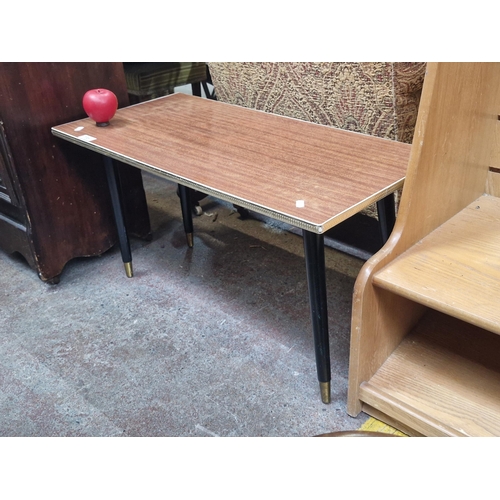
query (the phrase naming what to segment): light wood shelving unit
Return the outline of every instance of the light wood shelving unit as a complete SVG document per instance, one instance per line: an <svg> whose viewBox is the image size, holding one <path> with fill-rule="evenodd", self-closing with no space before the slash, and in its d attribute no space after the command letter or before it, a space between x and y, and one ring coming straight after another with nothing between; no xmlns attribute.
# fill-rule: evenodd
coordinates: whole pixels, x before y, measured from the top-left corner
<svg viewBox="0 0 500 500"><path fill-rule="evenodd" d="M365 264L356 282L353 301L348 412L354 416L364 411L411 435L440 436L500 436L500 63L428 63L418 120L396 226L387 244Z"/></svg>

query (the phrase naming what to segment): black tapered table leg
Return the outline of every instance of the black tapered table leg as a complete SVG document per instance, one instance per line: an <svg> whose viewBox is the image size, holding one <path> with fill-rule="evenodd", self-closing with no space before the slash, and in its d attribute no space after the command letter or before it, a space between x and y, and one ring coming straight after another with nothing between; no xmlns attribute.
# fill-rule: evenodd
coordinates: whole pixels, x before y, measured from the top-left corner
<svg viewBox="0 0 500 500"><path fill-rule="evenodd" d="M104 156L104 162L108 185L110 192L114 216L116 226L118 235L120 249L127 277L131 278L133 275L132 258L129 240L123 213L123 206L120 188L119 174L117 169L111 158Z"/></svg>
<svg viewBox="0 0 500 500"><path fill-rule="evenodd" d="M192 90L192 94L195 96L201 97L201 90L202 86L201 82L195 82L191 84Z"/></svg>
<svg viewBox="0 0 500 500"><path fill-rule="evenodd" d="M187 243L189 248L193 248L193 232L192 209L192 205L191 201L192 197L192 190L189 188L178 183L179 196L180 198L182 215L183 219L184 229L185 230Z"/></svg>
<svg viewBox="0 0 500 500"><path fill-rule="evenodd" d="M317 234L304 230L303 235L310 306L314 340L317 370L318 378L320 385L321 396L323 403L327 404L331 402L331 376L330 353L328 325L326 282L324 246L324 239L323 235Z"/></svg>
<svg viewBox="0 0 500 500"><path fill-rule="evenodd" d="M385 244L389 237L394 227L395 222L396 218L395 207L395 201L394 192L377 202L377 209L378 213L379 223L381 234L382 244Z"/></svg>

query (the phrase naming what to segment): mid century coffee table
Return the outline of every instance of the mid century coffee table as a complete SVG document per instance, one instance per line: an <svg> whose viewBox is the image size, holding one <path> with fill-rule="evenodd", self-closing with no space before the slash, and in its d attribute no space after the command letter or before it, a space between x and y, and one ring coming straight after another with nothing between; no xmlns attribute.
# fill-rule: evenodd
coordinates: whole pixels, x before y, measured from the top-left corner
<svg viewBox="0 0 500 500"><path fill-rule="evenodd" d="M117 160L178 183L184 224L188 246L193 246L193 223L189 196L194 189L302 229L318 377L323 403L330 403L330 359L324 249L324 232L373 203L382 201L403 185L411 145L257 111L184 94L175 94L165 97L120 109L107 127L98 127L90 118L79 120L52 128L52 133L56 136L103 155L110 188L123 262L128 276L132 276L132 260L127 233L121 210L118 168L112 160Z"/></svg>

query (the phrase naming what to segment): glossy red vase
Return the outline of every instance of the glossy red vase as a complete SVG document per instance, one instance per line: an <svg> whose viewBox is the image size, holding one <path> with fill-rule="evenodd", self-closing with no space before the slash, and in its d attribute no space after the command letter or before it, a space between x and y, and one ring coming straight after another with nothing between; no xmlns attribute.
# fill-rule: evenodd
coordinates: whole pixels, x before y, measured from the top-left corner
<svg viewBox="0 0 500 500"><path fill-rule="evenodd" d="M95 121L97 126L106 126L115 114L118 107L118 101L116 95L111 91L106 89L98 88L87 91L83 97L83 107L88 116Z"/></svg>

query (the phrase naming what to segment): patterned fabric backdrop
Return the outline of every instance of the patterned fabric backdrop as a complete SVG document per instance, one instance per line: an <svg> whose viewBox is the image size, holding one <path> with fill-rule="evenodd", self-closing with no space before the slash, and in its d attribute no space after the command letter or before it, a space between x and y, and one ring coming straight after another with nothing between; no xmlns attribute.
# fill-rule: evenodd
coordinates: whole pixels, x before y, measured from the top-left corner
<svg viewBox="0 0 500 500"><path fill-rule="evenodd" d="M411 143L425 71L426 63L333 63L329 62L277 63L208 63L218 100L317 123Z"/></svg>
<svg viewBox="0 0 500 500"><path fill-rule="evenodd" d="M426 67L426 63L398 62L344 63L322 62L279 62L275 63L241 62L212 62L208 64L218 100L225 102L321 124L409 143L412 141ZM368 215L376 216L375 206L367 210Z"/></svg>

